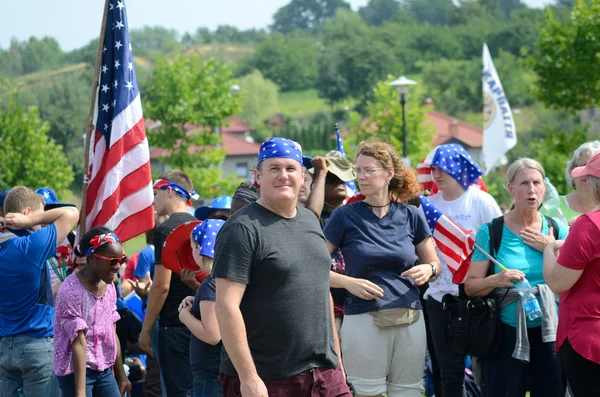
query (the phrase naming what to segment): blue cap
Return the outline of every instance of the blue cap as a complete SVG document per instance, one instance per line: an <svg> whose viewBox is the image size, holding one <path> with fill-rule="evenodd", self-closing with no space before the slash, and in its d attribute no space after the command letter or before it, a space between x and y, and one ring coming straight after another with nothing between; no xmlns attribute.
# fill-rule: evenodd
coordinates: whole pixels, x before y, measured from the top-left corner
<svg viewBox="0 0 600 397"><path fill-rule="evenodd" d="M203 220L208 219L209 215L213 212L219 210L227 210L231 209L232 197L228 196L221 196L216 198L207 206L201 206L196 209L194 215L199 220Z"/></svg>
<svg viewBox="0 0 600 397"><path fill-rule="evenodd" d="M36 190L36 193L40 195L44 198L45 204L45 210L48 210L56 208L69 206L74 207L76 206L73 204L60 202L55 192L52 188L43 187Z"/></svg>
<svg viewBox="0 0 600 397"><path fill-rule="evenodd" d="M302 156L302 164L304 167L308 169L313 168L312 161L312 157L308 156Z"/></svg>
<svg viewBox="0 0 600 397"><path fill-rule="evenodd" d="M218 233L226 221L214 219L209 219L194 227L192 231L192 236L195 242L200 245L200 255L212 258L214 258L214 250L216 238Z"/></svg>
<svg viewBox="0 0 600 397"><path fill-rule="evenodd" d="M302 164L302 147L296 142L286 138L274 137L266 141L262 144L258 155L258 163L271 158L287 158L295 160Z"/></svg>

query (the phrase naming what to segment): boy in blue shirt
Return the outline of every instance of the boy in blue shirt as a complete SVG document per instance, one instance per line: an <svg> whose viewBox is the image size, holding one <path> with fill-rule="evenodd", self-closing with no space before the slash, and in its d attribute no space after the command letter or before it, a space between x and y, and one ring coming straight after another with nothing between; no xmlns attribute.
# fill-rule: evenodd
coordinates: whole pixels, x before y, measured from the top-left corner
<svg viewBox="0 0 600 397"><path fill-rule="evenodd" d="M11 233L3 233L0 238L0 268L6 281L0 291L0 352L0 390L5 397L17 396L17 390L21 388L26 396L42 396L47 397L60 396L60 390L53 372L54 299L51 288L51 278L46 261L56 253L56 245L63 241L77 222L80 213L73 207L63 207L44 212L43 198L27 187L19 186L11 189L4 202L4 216L2 231L30 229L33 233L24 237L19 237Z"/></svg>

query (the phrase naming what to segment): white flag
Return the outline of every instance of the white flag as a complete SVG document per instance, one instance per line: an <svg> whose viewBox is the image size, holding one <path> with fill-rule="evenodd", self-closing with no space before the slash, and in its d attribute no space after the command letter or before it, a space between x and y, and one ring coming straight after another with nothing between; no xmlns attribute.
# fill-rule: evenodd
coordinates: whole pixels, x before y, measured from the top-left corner
<svg viewBox="0 0 600 397"><path fill-rule="evenodd" d="M483 72L482 76L483 84L483 127L484 131L483 144L483 156L486 175L508 151L516 145L517 139L514 120L510 106L505 96L503 88L486 44L483 45Z"/></svg>

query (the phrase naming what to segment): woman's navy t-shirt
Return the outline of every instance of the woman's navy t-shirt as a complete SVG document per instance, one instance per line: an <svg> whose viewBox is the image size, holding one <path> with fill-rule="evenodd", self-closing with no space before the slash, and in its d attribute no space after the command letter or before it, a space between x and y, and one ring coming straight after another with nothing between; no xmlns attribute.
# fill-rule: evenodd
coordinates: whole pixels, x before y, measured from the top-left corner
<svg viewBox="0 0 600 397"><path fill-rule="evenodd" d="M189 353L191 370L194 375L213 377L218 377L220 370L222 342L214 346L204 342L191 334ZM216 301L216 284L214 278L208 276L201 284L194 298L192 309L192 313L197 319L201 320L200 305L200 301Z"/></svg>
<svg viewBox="0 0 600 397"><path fill-rule="evenodd" d="M324 229L325 238L333 245L340 248L346 263L345 274L351 277L366 279L376 284L384 290L384 297L373 300L364 300L353 295L345 303L345 314L351 315L392 308L406 307L420 309L419 290L412 280L407 277L403 277L399 275L419 262L414 247L432 235L426 221L419 210L415 206L392 202L388 213L380 220L365 202L357 202L335 209Z"/></svg>

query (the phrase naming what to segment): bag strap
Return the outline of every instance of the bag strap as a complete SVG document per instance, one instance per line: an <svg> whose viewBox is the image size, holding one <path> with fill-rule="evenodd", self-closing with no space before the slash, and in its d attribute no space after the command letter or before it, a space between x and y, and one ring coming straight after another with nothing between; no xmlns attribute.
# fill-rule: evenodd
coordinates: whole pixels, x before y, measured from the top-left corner
<svg viewBox="0 0 600 397"><path fill-rule="evenodd" d="M503 231L504 222L504 218L505 217L501 216L494 219L489 223L487 224L489 232L490 238L490 245L489 249L490 251L490 255L494 258L496 258L500 248L501 244ZM490 261L487 273L487 277L494 273L494 264Z"/></svg>
<svg viewBox="0 0 600 397"><path fill-rule="evenodd" d="M553 229L553 233L555 240L558 240L559 238L559 227L557 223L554 218L544 215L543 215L546 219L550 228L551 226Z"/></svg>

